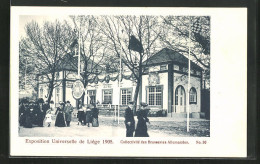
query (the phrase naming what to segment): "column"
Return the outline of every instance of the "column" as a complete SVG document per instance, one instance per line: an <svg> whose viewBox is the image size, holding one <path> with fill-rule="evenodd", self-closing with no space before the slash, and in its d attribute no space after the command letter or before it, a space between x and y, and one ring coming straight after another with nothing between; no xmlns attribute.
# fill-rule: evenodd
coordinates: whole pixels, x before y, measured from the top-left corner
<svg viewBox="0 0 260 164"><path fill-rule="evenodd" d="M168 65L168 113L171 113L172 112L173 98L173 64L171 63L169 64Z"/></svg>

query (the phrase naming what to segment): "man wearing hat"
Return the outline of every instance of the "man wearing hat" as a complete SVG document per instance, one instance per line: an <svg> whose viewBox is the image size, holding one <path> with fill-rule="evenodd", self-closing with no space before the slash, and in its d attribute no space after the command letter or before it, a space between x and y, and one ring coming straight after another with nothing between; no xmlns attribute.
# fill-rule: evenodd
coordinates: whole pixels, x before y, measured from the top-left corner
<svg viewBox="0 0 260 164"><path fill-rule="evenodd" d="M70 124L73 110L73 108L70 103L70 101L68 101L67 100L66 105L64 109L65 113L65 118L66 124L69 128Z"/></svg>
<svg viewBox="0 0 260 164"><path fill-rule="evenodd" d="M21 103L19 107L19 120L20 126L24 126L25 124L25 114L28 107L28 100L27 99L23 99L22 98Z"/></svg>
<svg viewBox="0 0 260 164"><path fill-rule="evenodd" d="M128 103L128 107L125 111L125 116L124 114L125 119L126 133L126 137L133 137L133 133L135 129L135 122L133 112L133 103L132 101Z"/></svg>

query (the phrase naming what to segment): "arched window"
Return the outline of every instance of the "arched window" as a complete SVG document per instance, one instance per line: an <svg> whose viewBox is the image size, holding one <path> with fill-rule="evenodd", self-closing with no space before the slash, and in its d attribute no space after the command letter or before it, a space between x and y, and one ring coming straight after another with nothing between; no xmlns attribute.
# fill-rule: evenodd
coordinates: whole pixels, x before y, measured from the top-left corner
<svg viewBox="0 0 260 164"><path fill-rule="evenodd" d="M195 88L193 86L190 90L190 97L189 98L190 104L197 104L197 93Z"/></svg>
<svg viewBox="0 0 260 164"><path fill-rule="evenodd" d="M182 106L186 104L186 100L185 96L186 98L184 87L180 85L176 88L175 93L175 105L179 105Z"/></svg>

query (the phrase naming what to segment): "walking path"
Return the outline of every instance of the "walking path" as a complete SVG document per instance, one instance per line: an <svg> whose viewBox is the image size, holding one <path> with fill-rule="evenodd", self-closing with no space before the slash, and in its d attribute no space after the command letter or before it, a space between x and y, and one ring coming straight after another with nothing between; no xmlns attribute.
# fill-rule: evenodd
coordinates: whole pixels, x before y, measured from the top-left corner
<svg viewBox="0 0 260 164"><path fill-rule="evenodd" d="M22 127L20 128L19 135L21 137L125 137L126 131L126 130L122 124L124 123L122 121L119 126L109 126L101 123L99 127L95 127L89 126L91 127L79 125L78 126L76 122L72 122L70 127L57 127L53 126L54 124L54 120L51 127L47 127L46 125L43 127L24 128ZM148 131L148 132L151 137L169 137L169 135L153 130Z"/></svg>
<svg viewBox="0 0 260 164"><path fill-rule="evenodd" d="M45 122L44 127L40 127L26 128L20 127L19 136L24 137L125 137L126 129L124 123L124 118L119 116L119 125L118 122L117 117L109 117L100 115L99 118L99 127L90 127L79 125L77 125L77 118L73 118L70 127L54 127L55 121L54 117L52 121L51 127L47 127ZM151 124L147 124L149 136L152 137L188 137L197 136L206 137L210 136L210 120L190 118L190 131L188 134L186 131L186 118L181 118L159 117L149 117L150 123ZM137 124L137 119L135 116L135 120Z"/></svg>

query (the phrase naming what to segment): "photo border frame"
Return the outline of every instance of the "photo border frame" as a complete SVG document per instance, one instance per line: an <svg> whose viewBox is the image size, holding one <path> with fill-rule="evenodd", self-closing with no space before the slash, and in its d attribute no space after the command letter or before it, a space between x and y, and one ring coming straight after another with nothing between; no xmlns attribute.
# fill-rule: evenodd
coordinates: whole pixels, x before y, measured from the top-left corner
<svg viewBox="0 0 260 164"><path fill-rule="evenodd" d="M115 0L109 1L100 0L96 1L86 1L70 0L58 1L34 0L30 1L26 0L14 0L11 2L11 6L56 6L54 7L63 6L77 7L81 6L88 7L100 6L109 7L113 6L122 7L180 7L247 7L248 11L248 29L247 34L248 38L247 45L247 99L248 103L247 108L247 153L247 160L252 160L256 159L257 154L257 135L257 114L260 115L257 112L257 96L256 92L257 88L257 50L256 46L258 41L256 27L257 22L256 19L256 15L257 11L256 6L257 3L256 0L249 0L245 1L241 0L218 0L220 1L204 0L193 1L191 0L182 0L161 1L151 0L148 2L141 2L134 0L127 2L120 2ZM6 88L1 93L1 107L6 115L1 115L1 125L4 130L2 134L9 134L9 109L8 104L2 105L2 102L8 102L9 90L7 90L9 85L9 81L5 79L9 79L9 64L3 61L9 61L9 54L5 53L5 55L1 56L2 65L8 69L4 71L1 67L1 74L7 75L5 77L1 76L1 85ZM9 146L9 135L0 141L5 141L4 147ZM4 150L8 150L7 156L2 154L2 147L1 150L1 156L9 158L10 151L10 147ZM203 160L204 158L169 158L172 159L199 159ZM3 41L3 45L6 45L6 40L1 39L1 44ZM239 159L237 158L215 158L218 159ZM10 19L9 22L5 18L6 25L10 24ZM6 15L6 10L2 14ZM85 158L92 159L92 157L87 157ZM106 157L102 159L111 159ZM6 32L6 26L4 26L5 30ZM8 50L4 52L10 52ZM245 160L243 157L241 160ZM116 159L121 159L120 157ZM14 157L17 159L18 157Z"/></svg>

